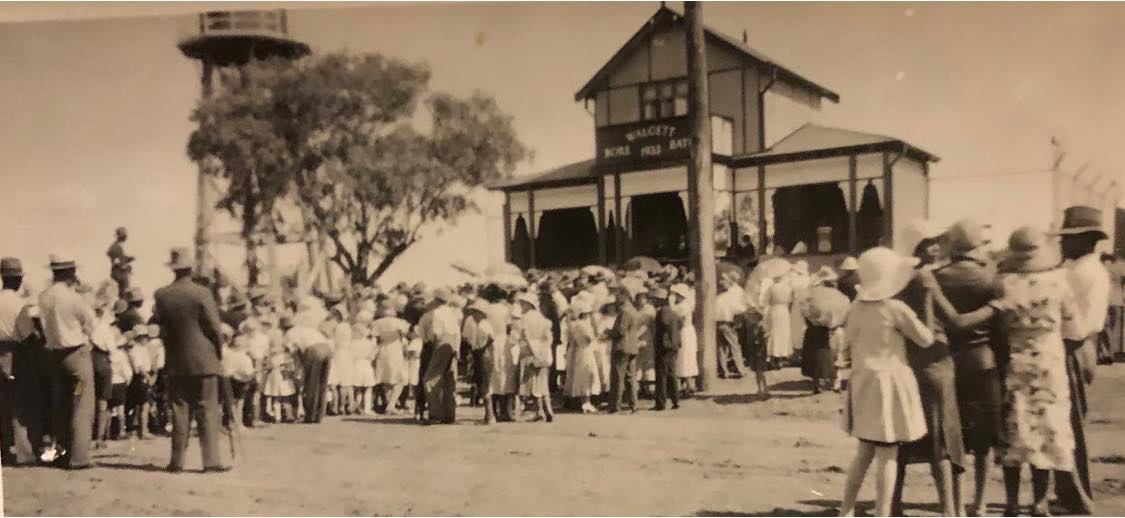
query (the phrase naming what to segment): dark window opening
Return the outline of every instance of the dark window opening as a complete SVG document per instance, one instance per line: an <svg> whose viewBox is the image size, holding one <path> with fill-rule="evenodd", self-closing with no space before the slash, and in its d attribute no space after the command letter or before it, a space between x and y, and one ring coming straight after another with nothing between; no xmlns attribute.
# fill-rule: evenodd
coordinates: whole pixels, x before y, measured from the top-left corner
<svg viewBox="0 0 1125 518"><path fill-rule="evenodd" d="M687 238L688 230L686 213L678 193L671 192L636 196L631 199L629 212L632 231L632 235L627 244L628 256L647 256L662 260L681 260L688 257L688 245Z"/></svg>
<svg viewBox="0 0 1125 518"><path fill-rule="evenodd" d="M778 188L772 195L774 242L780 254L816 254L840 253L848 251L848 211L843 191L836 182Z"/></svg>
<svg viewBox="0 0 1125 518"><path fill-rule="evenodd" d="M539 268L579 267L597 263L598 237L598 230L592 211L587 207L546 210L539 219L536 243L536 261Z"/></svg>

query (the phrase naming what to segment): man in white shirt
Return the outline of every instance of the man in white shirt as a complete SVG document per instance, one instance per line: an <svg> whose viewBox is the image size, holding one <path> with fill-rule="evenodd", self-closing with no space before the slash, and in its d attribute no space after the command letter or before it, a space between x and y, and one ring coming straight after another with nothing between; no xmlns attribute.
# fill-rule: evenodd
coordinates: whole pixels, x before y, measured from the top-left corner
<svg viewBox="0 0 1125 518"><path fill-rule="evenodd" d="M747 311L744 292L738 285L737 279L729 273L722 275L719 281L719 286L722 292L716 299L716 319L717 329L716 340L719 378L728 378L728 372L731 377L742 378L743 359L741 346L735 324L739 316Z"/></svg>
<svg viewBox="0 0 1125 518"><path fill-rule="evenodd" d="M1063 330L1067 353L1067 367L1071 400L1071 419L1075 441L1075 470L1071 472L1055 471L1056 489L1060 504L1068 510L1080 514L1096 514L1092 503L1084 420L1087 410L1086 385L1092 382L1096 359L1096 342L1098 334L1103 330L1108 307L1110 290L1110 275L1095 252L1097 242L1109 238L1101 228L1101 212L1091 207L1077 206L1066 209L1059 234L1062 253L1076 308L1072 328Z"/></svg>
<svg viewBox="0 0 1125 518"><path fill-rule="evenodd" d="M28 400L33 394L28 390L20 390L37 381L36 373L28 370L37 367L26 342L32 330L28 301L19 294L23 276L22 265L17 258L7 257L0 260L0 278L3 284L0 294L0 464L11 465L34 464L42 432L32 421L38 421L38 405ZM27 410L35 411L28 415Z"/></svg>
<svg viewBox="0 0 1125 518"><path fill-rule="evenodd" d="M460 298L443 288L436 291L434 298L439 305L430 313L429 327L426 331L429 340L433 345L433 350L426 366L421 382L425 389L430 422L449 424L455 423L456 398L457 360L461 339L462 312L460 308Z"/></svg>
<svg viewBox="0 0 1125 518"><path fill-rule="evenodd" d="M50 266L53 274L53 284L39 296L39 305L48 355L48 375L51 379L54 398L53 437L57 446L66 452L55 461L57 465L71 469L83 469L91 467L90 451L95 409L94 380L90 338L97 322L94 311L74 289L76 265L72 259L52 254Z"/></svg>

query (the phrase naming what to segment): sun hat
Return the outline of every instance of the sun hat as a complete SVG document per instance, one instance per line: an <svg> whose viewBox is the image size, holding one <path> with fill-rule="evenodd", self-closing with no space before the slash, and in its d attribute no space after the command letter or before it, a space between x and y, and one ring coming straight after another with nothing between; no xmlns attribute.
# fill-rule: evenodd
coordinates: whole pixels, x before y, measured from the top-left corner
<svg viewBox="0 0 1125 518"><path fill-rule="evenodd" d="M812 275L812 278L815 283L822 283L836 281L839 277L831 267L824 265Z"/></svg>
<svg viewBox="0 0 1125 518"><path fill-rule="evenodd" d="M444 287L440 287L434 290L432 298L435 300L442 302L448 302L451 296L452 296L452 292L448 288Z"/></svg>
<svg viewBox="0 0 1125 518"><path fill-rule="evenodd" d="M1073 206L1064 210L1064 215L1061 227L1057 234L1060 235L1075 235L1089 233L1095 233L1102 239L1107 239L1108 237L1102 226L1102 215L1101 211L1095 208L1087 206Z"/></svg>
<svg viewBox="0 0 1125 518"><path fill-rule="evenodd" d="M149 330L147 325L143 324L136 324L130 331L134 338L145 337L149 337Z"/></svg>
<svg viewBox="0 0 1125 518"><path fill-rule="evenodd" d="M182 270L194 268L194 260L188 248L186 247L176 247L170 250L170 259L166 266L173 270Z"/></svg>
<svg viewBox="0 0 1125 518"><path fill-rule="evenodd" d="M1006 269L1022 272L1034 272L1048 270L1059 265L1060 261L1057 251L1048 245L1046 234L1031 227L1021 227L1012 233L1009 239L1007 256L1004 262Z"/></svg>
<svg viewBox="0 0 1125 518"><path fill-rule="evenodd" d="M877 301L890 298L902 291L915 276L914 268L918 263L917 258L905 257L886 247L875 247L861 254L858 260L858 273L860 282L857 288L857 299L865 301Z"/></svg>
<svg viewBox="0 0 1125 518"><path fill-rule="evenodd" d="M286 330L295 327L295 322L293 317L288 315L282 315L279 319L279 323L278 327L282 330Z"/></svg>
<svg viewBox="0 0 1125 518"><path fill-rule="evenodd" d="M375 317L375 312L363 308L355 317L355 323L368 323L374 321Z"/></svg>
<svg viewBox="0 0 1125 518"><path fill-rule="evenodd" d="M762 277L774 279L782 276L786 274L792 269L792 265L784 259L775 257L767 260L761 263L756 267L755 272L759 272Z"/></svg>
<svg viewBox="0 0 1125 518"><path fill-rule="evenodd" d="M148 324L147 328L149 336L156 338L160 337L160 326L156 324Z"/></svg>
<svg viewBox="0 0 1125 518"><path fill-rule="evenodd" d="M840 266L840 270L845 271L856 271L858 268L858 263L855 257L848 256L843 259Z"/></svg>
<svg viewBox="0 0 1125 518"><path fill-rule="evenodd" d="M671 294L675 294L684 298L690 298L691 294L691 290L686 284L678 283L671 286L669 290Z"/></svg>
<svg viewBox="0 0 1125 518"><path fill-rule="evenodd" d="M948 241L951 252L955 254L962 254L974 251L989 243L984 225L973 219L967 218L956 221L950 228L948 232Z"/></svg>
<svg viewBox="0 0 1125 518"><path fill-rule="evenodd" d="M537 310L539 309L539 299L530 293L526 292L522 292L517 296L516 300L519 302L527 303Z"/></svg>
<svg viewBox="0 0 1125 518"><path fill-rule="evenodd" d="M119 315L123 313L128 310L128 303L122 299L118 299L113 303L112 310L115 315Z"/></svg>
<svg viewBox="0 0 1125 518"><path fill-rule="evenodd" d="M23 276L23 270L21 261L17 258L13 257L5 257L0 260L0 276L9 277Z"/></svg>
<svg viewBox="0 0 1125 518"><path fill-rule="evenodd" d="M54 271L76 268L76 263L70 255L59 253L54 253L49 255L50 265L50 269Z"/></svg>
<svg viewBox="0 0 1125 518"><path fill-rule="evenodd" d="M380 309L379 314L380 317L395 317L398 313L397 309L396 304L392 303L386 300Z"/></svg>

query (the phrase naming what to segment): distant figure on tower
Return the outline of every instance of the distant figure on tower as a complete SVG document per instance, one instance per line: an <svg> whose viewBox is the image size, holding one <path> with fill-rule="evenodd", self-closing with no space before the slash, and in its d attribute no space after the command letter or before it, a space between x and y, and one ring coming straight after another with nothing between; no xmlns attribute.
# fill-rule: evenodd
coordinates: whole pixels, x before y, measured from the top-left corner
<svg viewBox="0 0 1125 518"><path fill-rule="evenodd" d="M107 255L110 257L111 267L110 277L118 284L119 298L124 298L129 288L133 257L126 254L123 247L123 243L127 240L127 231L125 227L119 227L116 230L114 243L108 248Z"/></svg>

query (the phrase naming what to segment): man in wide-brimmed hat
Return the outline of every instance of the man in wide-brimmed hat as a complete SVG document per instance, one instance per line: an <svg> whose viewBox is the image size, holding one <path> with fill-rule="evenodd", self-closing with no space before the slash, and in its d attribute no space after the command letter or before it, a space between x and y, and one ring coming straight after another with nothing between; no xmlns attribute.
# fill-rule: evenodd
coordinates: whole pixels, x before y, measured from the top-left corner
<svg viewBox="0 0 1125 518"><path fill-rule="evenodd" d="M23 278L23 268L19 259L12 257L0 258L0 280L2 284L0 291L0 463L11 466L33 464L43 436L39 390L35 389L39 381L38 364L26 342L33 330L29 311L31 307L28 300L20 295Z"/></svg>
<svg viewBox="0 0 1125 518"><path fill-rule="evenodd" d="M91 467L90 450L95 408L93 364L91 356L91 336L97 323L94 311L87 302L76 290L76 264L68 255L52 254L50 262L54 283L39 296L39 308L45 336L48 356L48 374L53 384L53 394L58 396L54 408L52 436L56 443L56 452L60 447L64 453L55 461L59 466L75 469Z"/></svg>
<svg viewBox="0 0 1125 518"><path fill-rule="evenodd" d="M1086 206L1073 206L1064 210L1063 221L1058 232L1061 251L1071 288L1076 298L1074 324L1064 335L1067 351L1067 363L1072 405L1071 419L1076 443L1074 472L1055 472L1056 488L1060 505L1071 511L1083 514L1095 514L1091 497L1091 488L1085 435L1086 385L1092 381L1096 360L1096 338L1103 329L1108 309L1110 286L1110 276L1095 250L1098 242L1109 238L1102 228L1102 211Z"/></svg>
<svg viewBox="0 0 1125 518"><path fill-rule="evenodd" d="M632 412L636 412L637 392L636 366L641 344L641 333L645 324L636 304L637 297L645 292L642 280L631 278L623 281L616 291L617 317L610 334L613 344L612 348L611 385L609 412L617 412L620 408L623 393Z"/></svg>
<svg viewBox="0 0 1125 518"><path fill-rule="evenodd" d="M460 308L462 299L447 289L442 288L435 291L434 297L436 306L430 313L429 325L427 332L432 349L420 377L420 384L425 392L426 404L431 422L450 424L454 423L456 418L456 388L458 351L461 343L462 320L463 314Z"/></svg>
<svg viewBox="0 0 1125 518"><path fill-rule="evenodd" d="M679 409L679 381L675 371L677 357L680 347L682 323L673 309L669 291L661 286L651 291L650 296L657 306L657 315L653 325L653 337L655 376L654 410L661 411L666 410L666 401L670 397L673 409Z"/></svg>
<svg viewBox="0 0 1125 518"><path fill-rule="evenodd" d="M732 377L741 378L744 365L741 345L736 323L740 316L747 311L744 293L739 285L737 276L731 272L724 272L719 279L718 287L721 293L716 299L715 312L717 330L716 339L716 354L718 362L718 375L722 378Z"/></svg>
<svg viewBox="0 0 1125 518"><path fill-rule="evenodd" d="M174 272L175 280L154 293L154 317L161 327L164 341L172 417L172 449L168 472L179 472L183 470L185 453L189 439L192 420L197 421L204 472L219 472L231 469L222 461L220 448L221 424L220 394L223 372L221 362L222 326L216 301L211 291L192 280L192 271L195 266L189 248L181 247L172 249L167 266Z"/></svg>

